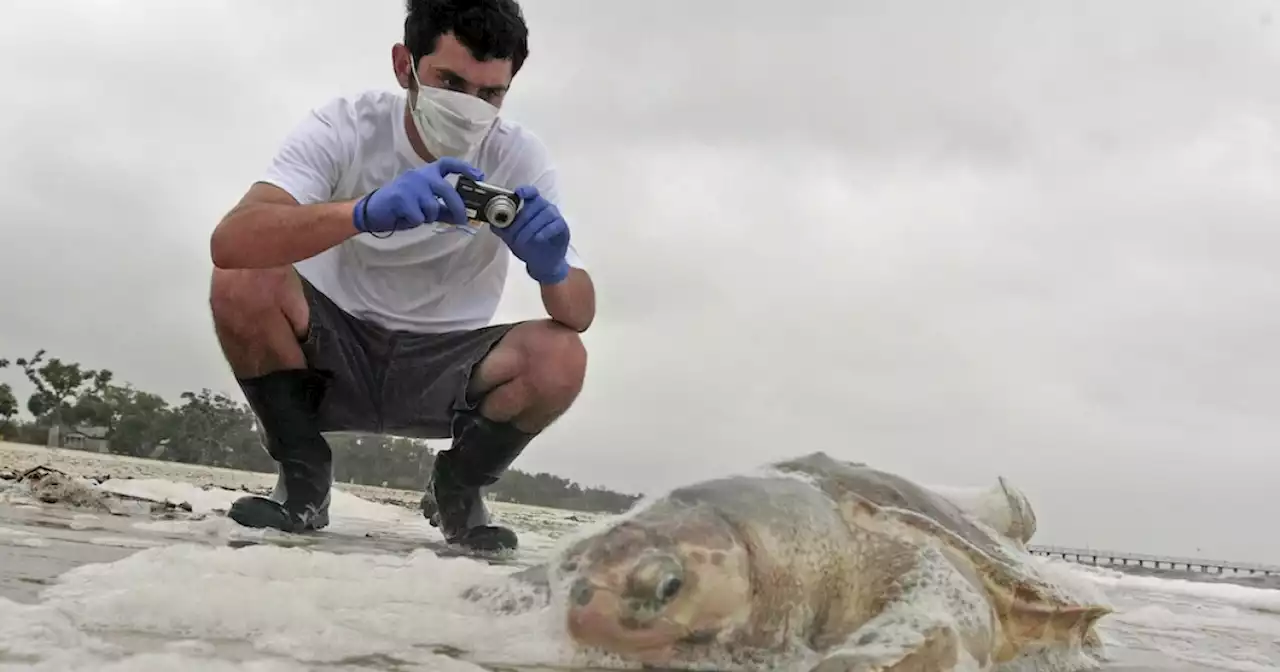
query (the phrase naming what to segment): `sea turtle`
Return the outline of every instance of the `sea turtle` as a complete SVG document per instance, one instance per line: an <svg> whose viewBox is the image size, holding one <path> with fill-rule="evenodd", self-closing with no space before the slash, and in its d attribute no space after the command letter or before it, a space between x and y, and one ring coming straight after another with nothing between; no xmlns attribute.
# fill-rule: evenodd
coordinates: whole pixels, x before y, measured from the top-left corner
<svg viewBox="0 0 1280 672"><path fill-rule="evenodd" d="M543 568L544 593L562 608L569 637L582 649L662 667L709 664L756 668L775 664L788 653L798 654L784 669L808 666L813 672L1029 669L1075 670L1095 667L1103 651L1094 624L1112 610L1101 596L1056 580L1013 539L1006 538L942 495L896 475L818 453L770 464L756 473L720 478L677 488L571 543Z"/></svg>

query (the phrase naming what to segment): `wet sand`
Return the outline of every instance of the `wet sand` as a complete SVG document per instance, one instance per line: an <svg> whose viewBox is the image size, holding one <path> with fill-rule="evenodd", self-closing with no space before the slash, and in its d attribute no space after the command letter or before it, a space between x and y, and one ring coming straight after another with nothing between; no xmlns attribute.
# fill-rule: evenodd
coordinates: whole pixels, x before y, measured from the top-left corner
<svg viewBox="0 0 1280 672"><path fill-rule="evenodd" d="M140 549L96 543L94 531L70 529L73 521L68 513L49 507L49 511L0 504L0 519L6 528L18 532L0 538L0 597L20 602L35 603L42 587L52 583L59 575L80 565L97 562L110 562L121 559Z"/></svg>

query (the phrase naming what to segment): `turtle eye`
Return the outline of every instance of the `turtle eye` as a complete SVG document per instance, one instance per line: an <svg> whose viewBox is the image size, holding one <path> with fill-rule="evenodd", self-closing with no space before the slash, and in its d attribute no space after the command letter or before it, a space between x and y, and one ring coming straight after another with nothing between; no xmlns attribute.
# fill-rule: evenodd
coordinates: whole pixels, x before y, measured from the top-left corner
<svg viewBox="0 0 1280 672"><path fill-rule="evenodd" d="M656 588L656 597L660 602L664 603L668 602L676 596L683 586L683 582L680 576L674 575L666 575L658 584Z"/></svg>
<svg viewBox="0 0 1280 672"><path fill-rule="evenodd" d="M628 578L627 592L630 597L653 608L664 605L676 596L683 587L685 578L683 568L677 559L668 555L655 555L644 559L633 569Z"/></svg>

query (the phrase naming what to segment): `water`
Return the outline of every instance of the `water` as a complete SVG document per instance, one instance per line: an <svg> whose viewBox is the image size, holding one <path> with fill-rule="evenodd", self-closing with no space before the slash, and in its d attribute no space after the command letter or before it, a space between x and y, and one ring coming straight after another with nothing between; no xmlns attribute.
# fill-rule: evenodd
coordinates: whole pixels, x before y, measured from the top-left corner
<svg viewBox="0 0 1280 672"><path fill-rule="evenodd" d="M307 548L268 546L229 548L227 539L266 533L245 531L216 513L248 487L266 487L271 479L265 475L0 444L0 471L44 464L81 474L114 474L101 489L138 498L106 499L117 513L33 502L14 487L0 493L0 671L35 670L282 670L414 670L547 669L568 658L568 644L554 620L539 612L499 618L458 595L465 586L494 581L552 551L561 536L594 516L521 506L495 505L496 516L521 530L523 553L506 565L492 565L463 558L441 558L419 546L440 536L410 507L416 494L350 486L335 495L331 532ZM1058 564L1102 586L1119 609L1101 628L1115 658L1108 670L1232 670L1240 672L1280 672L1280 591L1209 581L1171 580ZM149 501L188 502L191 510L150 511Z"/></svg>

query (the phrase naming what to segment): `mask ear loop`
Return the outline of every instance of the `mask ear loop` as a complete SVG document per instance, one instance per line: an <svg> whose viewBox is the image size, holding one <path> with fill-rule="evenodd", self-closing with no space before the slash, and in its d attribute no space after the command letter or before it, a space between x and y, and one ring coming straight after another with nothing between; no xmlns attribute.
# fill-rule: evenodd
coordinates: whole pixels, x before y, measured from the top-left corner
<svg viewBox="0 0 1280 672"><path fill-rule="evenodd" d="M420 95L420 93L422 86L420 79L416 70L416 63L411 53L410 58L410 72L413 84L415 85L414 93Z"/></svg>

